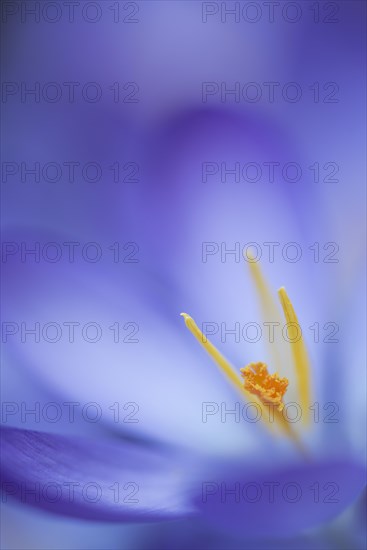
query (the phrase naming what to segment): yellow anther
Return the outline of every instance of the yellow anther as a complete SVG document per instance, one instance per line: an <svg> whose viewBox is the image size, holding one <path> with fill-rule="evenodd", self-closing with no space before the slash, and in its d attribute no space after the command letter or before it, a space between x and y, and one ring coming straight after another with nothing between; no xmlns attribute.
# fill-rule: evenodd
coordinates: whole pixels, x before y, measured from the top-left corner
<svg viewBox="0 0 367 550"><path fill-rule="evenodd" d="M279 378L278 374L269 374L267 367L264 363L260 362L258 363L252 363L240 370L244 379L244 386L247 391L254 395L258 396L264 404L270 404L275 405L280 412L283 410L284 406L282 399L287 389L289 383L287 378Z"/></svg>

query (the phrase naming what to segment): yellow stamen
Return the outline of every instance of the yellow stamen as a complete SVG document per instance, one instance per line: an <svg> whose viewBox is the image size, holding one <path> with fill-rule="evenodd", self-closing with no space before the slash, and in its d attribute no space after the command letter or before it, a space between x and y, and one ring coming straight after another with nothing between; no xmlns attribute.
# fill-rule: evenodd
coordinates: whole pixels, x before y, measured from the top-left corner
<svg viewBox="0 0 367 550"><path fill-rule="evenodd" d="M259 263L255 261L249 261L248 265L256 288L260 303L263 319L267 322L279 323L279 327L282 320L278 306L262 274ZM270 337L267 341L268 348L272 359L272 363L275 369L281 371L284 366L280 352L277 345L273 342L270 342ZM247 260L254 259L248 255Z"/></svg>
<svg viewBox="0 0 367 550"><path fill-rule="evenodd" d="M302 413L302 418L305 423L309 423L309 407L311 402L310 393L310 367L306 348L302 336L302 332L295 312L292 304L288 296L284 287L277 290L288 326L288 340L291 340L290 344L292 352L295 370Z"/></svg>
<svg viewBox="0 0 367 550"><path fill-rule="evenodd" d="M229 362L224 357L215 347L204 335L200 330L193 319L189 315L185 313L181 313L181 316L184 318L186 326L208 353L226 376L227 376L233 385L239 390L243 393L243 385L240 379Z"/></svg>
<svg viewBox="0 0 367 550"><path fill-rule="evenodd" d="M280 412L284 409L284 404L282 398L286 391L289 383L287 378L279 378L278 373L272 374L268 373L267 367L264 363L261 362L257 363L252 363L240 370L244 379L244 386L250 393L258 396L263 403L275 405Z"/></svg>
<svg viewBox="0 0 367 550"><path fill-rule="evenodd" d="M246 390L243 384L231 365L215 347L204 335L200 330L193 319L187 313L181 313L185 321L186 326L208 353L226 376L239 392L249 400L255 401L260 408L262 413L261 417L269 426L269 410L265 408L265 404L255 396ZM302 445L292 427L287 420L279 410L276 407L273 411L275 421L279 426L293 441L302 452L304 452Z"/></svg>

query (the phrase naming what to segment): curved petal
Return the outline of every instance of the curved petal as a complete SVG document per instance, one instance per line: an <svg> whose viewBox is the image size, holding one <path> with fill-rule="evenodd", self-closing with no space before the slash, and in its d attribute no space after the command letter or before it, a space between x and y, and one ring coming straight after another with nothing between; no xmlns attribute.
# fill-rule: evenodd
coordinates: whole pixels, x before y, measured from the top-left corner
<svg viewBox="0 0 367 550"><path fill-rule="evenodd" d="M365 485L365 470L362 464L347 457L326 462L313 462L284 465L281 469L253 470L251 474L245 467L225 468L207 474L198 487L195 503L209 522L214 522L218 527L244 533L249 537L259 535L292 536L303 530L314 527L334 518L356 500Z"/></svg>
<svg viewBox="0 0 367 550"><path fill-rule="evenodd" d="M78 403L78 410L88 403L96 403L99 408L101 420L116 430L128 431L134 436L148 437L208 452L223 454L250 452L260 448L264 439L256 424L248 422L240 415L240 400L216 370L211 361L190 338L179 315L180 308L170 320L165 314L166 305L173 296L172 289L163 286L160 280L143 271L139 263L130 265L70 263L66 260L55 264L44 262L22 262L18 255L11 258L4 266L5 285L2 306L5 331L4 351L11 369L22 366L33 373L48 386L54 400L65 413L64 402L69 400ZM45 235L41 232L11 233L13 241L64 242L67 237ZM227 411L237 409L238 420L228 412L227 420L222 417L222 402ZM208 408L208 415L204 419L203 414Z"/></svg>
<svg viewBox="0 0 367 550"><path fill-rule="evenodd" d="M364 260L362 257L359 269L351 280L352 295L335 306L336 312L334 319L339 313L339 318L343 321L340 325L340 334L336 335L337 343L328 346L324 353L325 372L323 377L325 385L325 399L328 403L328 419L324 424L323 437L328 447L340 452L344 448L353 449L356 455L362 458L366 456L366 416L365 412L367 388L366 383L366 351L364 346L366 330L366 318L365 313L366 291Z"/></svg>
<svg viewBox="0 0 367 550"><path fill-rule="evenodd" d="M170 519L190 514L193 510L188 504L187 486L185 486L183 463L178 461L176 456L140 447L125 441L115 443L73 438L59 435L3 427L1 431L2 453L1 478L5 498L11 495L19 499L24 503L56 513L81 518L108 521L153 521Z"/></svg>
<svg viewBox="0 0 367 550"><path fill-rule="evenodd" d="M247 112L238 113L222 109L200 108L178 114L156 133L147 147L152 155L146 162L150 178L140 186L140 196L137 200L134 231L144 243L147 226L154 227L155 241L149 243L150 257L175 283L184 302L182 310L189 312L195 319L211 322L218 328L216 335L233 354L239 367L246 363L262 359L269 329L263 326L259 318L256 295L247 272L243 252L255 252L274 283L274 291L285 284L303 316L316 320L309 294L317 294L318 311L332 298L322 287L326 280L330 289L330 274L324 264L313 265L312 251L307 248L315 242L315 225L318 233L325 224L321 211L313 212L312 225L306 207L317 200L316 187L307 187L302 183L293 186L282 179L282 169L292 158L302 164L301 153L285 129L274 120ZM259 324L258 332L254 326L246 332L246 323ZM296 248L299 261L291 261ZM231 335L225 334L225 329L233 331ZM234 336L235 324L240 328ZM273 161L274 175L269 168Z"/></svg>

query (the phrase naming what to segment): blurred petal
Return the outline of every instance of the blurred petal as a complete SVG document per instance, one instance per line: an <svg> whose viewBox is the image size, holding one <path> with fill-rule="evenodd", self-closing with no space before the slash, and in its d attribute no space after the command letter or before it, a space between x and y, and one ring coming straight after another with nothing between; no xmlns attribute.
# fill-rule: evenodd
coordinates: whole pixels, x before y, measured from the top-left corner
<svg viewBox="0 0 367 550"><path fill-rule="evenodd" d="M174 293L173 289L165 287L159 278L143 271L139 264L114 264L108 251L102 262L94 264L63 261L54 264L43 261L39 263L32 261L22 262L19 255L9 258L3 267L6 280L3 296L3 316L5 332L4 351L11 369L23 367L32 372L47 386L55 401L61 405L68 400L84 404L94 402L100 407L103 421L115 429L128 431L135 436L148 437L221 455L235 453L257 453L268 436L256 423L247 422L240 414L240 399L185 330L178 309L172 319L166 316L167 305ZM60 243L68 240L67 236L46 236L41 232L8 233L10 240L16 242L41 243L53 241ZM221 407L222 402L227 410L238 408L238 421L231 415L223 422ZM41 331L39 338L26 330L33 330L38 322ZM204 403L210 403L208 416L203 418ZM57 324L47 334L44 329L50 323ZM69 331L70 323L76 323L72 338ZM91 323L90 332L82 331Z"/></svg>
<svg viewBox="0 0 367 550"><path fill-rule="evenodd" d="M231 468L227 467L216 473L209 473L198 488L196 504L208 521L213 523L218 527L235 532L239 530L247 537L258 535L292 536L303 530L317 526L335 517L352 504L361 493L365 485L365 469L361 463L356 462L349 458L342 460L284 466L280 469L259 470L250 472L244 467Z"/></svg>
<svg viewBox="0 0 367 550"><path fill-rule="evenodd" d="M67 437L39 432L7 428L3 427L1 436L2 446L2 488L5 495L13 495L25 503L56 513L80 518L110 521L149 521L164 520L185 515L191 511L187 503L187 496L183 479L184 470L176 457L139 447L124 441L119 444Z"/></svg>
<svg viewBox="0 0 367 550"><path fill-rule="evenodd" d="M325 387L325 399L329 404L328 412L329 422L324 425L323 439L329 449L340 450L347 447L363 460L366 455L366 396L367 392L366 381L366 350L364 344L366 337L366 318L365 314L366 292L364 259L362 259L359 267L350 283L353 293L343 301L335 304L334 319L339 317L342 321L337 338L340 343L326 346L323 361L326 367L321 380Z"/></svg>

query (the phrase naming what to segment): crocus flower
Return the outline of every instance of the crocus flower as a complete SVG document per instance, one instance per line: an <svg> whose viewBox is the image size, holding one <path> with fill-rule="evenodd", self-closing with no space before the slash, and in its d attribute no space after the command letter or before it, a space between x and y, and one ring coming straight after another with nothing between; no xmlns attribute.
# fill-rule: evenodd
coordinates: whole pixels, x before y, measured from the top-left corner
<svg viewBox="0 0 367 550"><path fill-rule="evenodd" d="M85 426L65 424L61 436L50 423L34 424L28 432L17 414L7 418L15 428L3 427L3 488L25 502L75 517L124 521L147 521L196 515L214 527L249 536L291 534L334 517L356 498L363 486L363 440L355 426L360 426L363 391L360 356L355 341L357 313L361 294L353 263L338 277L331 277L326 265L296 264L274 263L271 276L290 290L301 324L315 312L335 313L334 303L345 304L353 331L337 355L313 352L310 391L322 408L327 402L336 402L340 411L339 424L312 423L297 437L276 436L261 423L221 421L220 414L206 423L201 420L203 403L223 404L230 410L239 400L237 389L228 384L182 326L180 311L187 310L196 318L238 321L253 313L256 294L244 275L242 262L202 262L201 254L202 240L230 244L244 238L245 242L298 241L306 251L309 238L325 234L325 208L314 211L312 220L301 214L308 195L301 187L297 193L279 192L279 187L234 187L230 192L219 183L197 186L197 171L203 159L224 158L233 163L245 150L251 159L288 159L289 141L271 123L216 110L196 110L151 133L155 143L146 143L142 164L150 175L130 196L136 207L129 217L123 202L121 219L112 215L97 237L104 251L103 261L90 264L77 255L73 263L65 255L57 262L24 260L19 252L9 256L3 270L7 283L3 301L3 317L20 331L8 337L4 377L16 371L31 373L33 382L40 382L55 402L97 403L104 413L90 440L80 439ZM25 245L74 242L77 227L68 235L62 216L56 223L41 202L39 228L21 227L13 219L4 235L6 241ZM80 329L95 320L103 329L104 337L94 344L76 335L73 342L64 337L53 343L25 335L21 342L21 322L30 330L37 321L43 328L50 322L77 322ZM239 353L239 345L227 348L227 354L239 373L244 363L267 362L270 371L289 381L283 402L300 400L291 394L298 386L295 372L288 369L288 361L265 360L266 350L259 342L255 353L249 344ZM143 262L132 264L114 263L112 246L118 234L140 244ZM109 328L122 319L123 323L139 322L138 344L117 345ZM133 402L139 406L139 423L116 423L111 406ZM81 194L74 196L81 216L81 241L87 239L94 222ZM94 207L97 212L97 202L117 209L115 193L109 189L95 197ZM56 482L55 492L35 498L23 490ZM25 189L29 202L43 200L39 187L35 192ZM301 499L293 503L292 487L302 491ZM103 443L113 432L118 441ZM353 235L356 230L352 219L348 229ZM273 224L274 210L282 223ZM142 442L121 439L124 434ZM276 342L281 354L285 342ZM131 496L138 485L140 496ZM116 486L123 492L116 499ZM259 501L256 492L259 486L262 492ZM302 425L296 422L292 433Z"/></svg>
<svg viewBox="0 0 367 550"><path fill-rule="evenodd" d="M156 521L198 515L214 526L234 532L246 529L246 535L277 535L292 534L332 518L352 503L361 492L364 481L364 471L358 457L347 451L336 454L333 448L325 449L319 440L315 445L315 437L303 437L300 424L292 426L282 415L284 404L286 384L278 392L280 379L277 374L270 375L263 364L243 369L245 387L228 362L204 336L191 317L183 313L187 326L223 371L236 390L251 397L265 418L266 405L273 404L274 423L282 434L275 440L274 435L252 425L250 429L258 441L256 452L250 449L241 459L212 456L170 448L149 446L122 440L114 443L15 428L2 427L3 458L2 467L3 489L23 501L55 512L83 518L113 521ZM292 345L294 372L289 384L297 387L301 409L310 415L311 391L311 370L302 338L295 338ZM264 310L274 312L272 299L258 268L253 263L252 270ZM284 288L279 291L286 320L295 330L299 328L297 316Z"/></svg>
<svg viewBox="0 0 367 550"><path fill-rule="evenodd" d="M52 57L44 58L45 40L58 56L58 77L63 81L101 79L104 91L119 78L138 81L144 101L128 110L110 101L99 105L30 106L16 101L9 104L8 119L17 126L4 154L16 163L57 160L95 160L107 167L124 155L140 164L142 177L138 186L87 185L76 181L66 186L8 182L5 239L16 243L98 241L110 263L23 262L15 255L4 266L8 276L3 315L17 333L8 335L4 376L38 383L56 404L67 402L96 403L105 414L85 440L86 423L62 423L63 436L56 432L56 425L36 422L28 431L15 413L2 428L4 491L26 503L69 516L112 521L149 521L196 517L216 528L240 537L291 534L335 516L356 498L364 481L360 466L363 453L361 402L365 399L359 343L365 336L360 324L361 286L358 273L362 188L351 193L347 185L335 186L321 185L247 184L222 185L220 178L211 183L200 181L202 163L279 162L299 161L306 173L309 164L337 159L354 182L361 178L358 136L363 82L356 75L362 36L354 24L361 19L356 4L344 11L346 40L340 40L340 25L296 26L270 25L264 19L258 27L202 23L195 3L163 3L159 6L145 3L141 24L121 32L121 25L61 26L20 25L7 78L49 81L54 72ZM269 372L289 381L278 407L309 394L321 405L336 402L340 410L339 424L280 425L277 437L261 422L201 421L203 402L232 407L243 394L226 382L186 332L177 313L188 310L195 318L237 321L252 314L254 297L239 262L203 262L200 256L202 240L231 246L234 242L298 241L304 251L321 239L338 242L349 253L334 274L321 262L317 270L308 263L270 265L272 285L286 284L301 321L339 314L347 325L339 351L311 353L313 366L297 375L288 359L267 361ZM237 104L225 108L204 108L200 96L201 79L225 80L230 85L238 80L266 82L275 76L284 82L298 78L305 90L315 81L334 80L334 59L345 69L338 77L342 98L351 105L346 110L318 109L322 104ZM86 324L93 321L103 326L103 340L94 344L80 340L50 342L20 341L21 326L47 325L50 321ZM238 373L245 363L266 361L261 342L256 346L227 346L225 351ZM117 345L109 328L121 319L139 327L139 344ZM139 244L141 264L113 264L116 240ZM110 408L131 401L139 406L139 423L116 423ZM354 213L347 225L339 222L345 206ZM30 388L25 386L25 400L30 401ZM283 341L276 344L283 359ZM301 487L301 500L293 492Z"/></svg>

